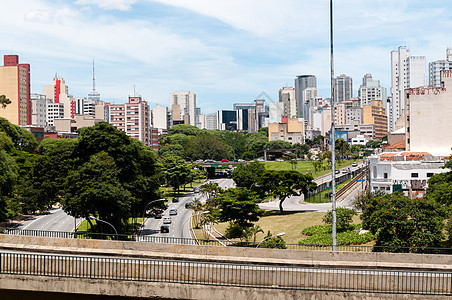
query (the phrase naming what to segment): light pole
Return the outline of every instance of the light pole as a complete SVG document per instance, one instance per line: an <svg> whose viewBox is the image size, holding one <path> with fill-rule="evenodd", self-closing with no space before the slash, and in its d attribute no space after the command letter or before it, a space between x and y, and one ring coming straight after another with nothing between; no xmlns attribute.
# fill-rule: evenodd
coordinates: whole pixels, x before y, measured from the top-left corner
<svg viewBox="0 0 452 300"><path fill-rule="evenodd" d="M256 247L256 248L260 248L258 247L265 241L269 239L273 239L272 238L281 236L285 235L285 232L281 232L283 233L279 233L265 238L260 242L258 244Z"/></svg>
<svg viewBox="0 0 452 300"><path fill-rule="evenodd" d="M111 226L114 230L116 234L117 236L118 234L118 233L114 226L110 223L106 221L101 220L93 216L90 216L90 218L95 220L101 222L105 223Z"/></svg>
<svg viewBox="0 0 452 300"><path fill-rule="evenodd" d="M183 231L185 227L186 223L194 217L200 215L210 213L210 211L201 211L203 212L199 212L195 214L193 214L187 218L184 222L182 226L182 238L183 236Z"/></svg>
<svg viewBox="0 0 452 300"><path fill-rule="evenodd" d="M144 227L145 221L145 216L148 206L153 203L158 202L164 201L167 199L158 199L156 200L150 201L145 207L144 211L143 212L143 218L142 216L143 221L141 227Z"/></svg>

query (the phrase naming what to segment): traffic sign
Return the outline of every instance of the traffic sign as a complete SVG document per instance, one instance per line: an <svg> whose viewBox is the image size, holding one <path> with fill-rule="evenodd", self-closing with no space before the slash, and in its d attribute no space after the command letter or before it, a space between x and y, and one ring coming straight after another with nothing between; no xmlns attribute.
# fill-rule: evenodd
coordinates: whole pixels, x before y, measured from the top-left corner
<svg viewBox="0 0 452 300"><path fill-rule="evenodd" d="M360 179L355 181L359 182L364 182L366 180L364 179Z"/></svg>

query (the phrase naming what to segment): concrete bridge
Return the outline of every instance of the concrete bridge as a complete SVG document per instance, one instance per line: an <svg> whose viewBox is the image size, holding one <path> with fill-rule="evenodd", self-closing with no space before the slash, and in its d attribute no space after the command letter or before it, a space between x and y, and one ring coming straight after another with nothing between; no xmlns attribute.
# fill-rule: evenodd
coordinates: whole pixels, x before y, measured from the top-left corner
<svg viewBox="0 0 452 300"><path fill-rule="evenodd" d="M129 242L0 235L0 293L31 292L63 293L73 295L98 295L140 298L189 299L300 299L308 297L312 299L393 299L396 294L398 298L423 299L441 299L452 295L451 257L446 255L371 253L288 250L160 244Z"/></svg>

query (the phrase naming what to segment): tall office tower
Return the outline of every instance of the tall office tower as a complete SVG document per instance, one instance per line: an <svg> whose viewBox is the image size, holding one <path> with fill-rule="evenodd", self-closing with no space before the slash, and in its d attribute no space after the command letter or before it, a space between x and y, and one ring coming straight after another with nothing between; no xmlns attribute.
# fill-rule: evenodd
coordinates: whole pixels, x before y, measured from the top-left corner
<svg viewBox="0 0 452 300"><path fill-rule="evenodd" d="M311 113L312 113L313 108L314 108L318 98L318 92L317 88L309 87L310 88L306 88L303 92L303 96L305 103L305 107L306 117L304 117L304 119L307 123L308 125L312 125Z"/></svg>
<svg viewBox="0 0 452 300"><path fill-rule="evenodd" d="M12 123L16 125L31 125L32 117L30 94L30 64L19 64L19 55L4 55L4 66L0 66L0 95L4 95L12 102L4 108L0 108L0 116L5 118Z"/></svg>
<svg viewBox="0 0 452 300"><path fill-rule="evenodd" d="M53 103L62 103L64 106L64 114L63 118L69 118L73 119L77 111L77 103L74 99L73 96L68 94L68 87L65 83L64 78L58 78L56 74L53 80L53 84L49 85L43 85L43 93L46 97L48 99Z"/></svg>
<svg viewBox="0 0 452 300"><path fill-rule="evenodd" d="M370 105L372 100L381 100L386 102L387 96L387 92L385 88L380 85L380 81L376 80L373 80L371 74L366 74L363 78L363 82L359 89L358 93L358 97L361 103L361 108L364 105Z"/></svg>
<svg viewBox="0 0 452 300"><path fill-rule="evenodd" d="M266 111L265 102L265 100L259 99L258 100L254 100L255 104L255 107L248 110L248 133L253 133L257 132L262 126L260 125L263 124L263 119L262 121L263 116L262 114Z"/></svg>
<svg viewBox="0 0 452 300"><path fill-rule="evenodd" d="M399 46L398 51L391 51L391 101L389 104L389 108L390 112L388 122L388 127L389 131L393 131L395 128L395 124L405 107L405 88L425 86L426 70L425 56L410 56L410 51L404 46Z"/></svg>
<svg viewBox="0 0 452 300"><path fill-rule="evenodd" d="M206 114L206 129L209 130L217 130L217 115L216 113Z"/></svg>
<svg viewBox="0 0 452 300"><path fill-rule="evenodd" d="M217 124L218 130L223 130L236 131L237 129L237 111L233 110L220 110L218 111L217 112Z"/></svg>
<svg viewBox="0 0 452 300"><path fill-rule="evenodd" d="M109 104L110 110L109 120L111 124L119 130L124 131L129 136L139 140L149 147L150 145L150 110L148 104L139 96L129 96L128 103L124 104Z"/></svg>
<svg viewBox="0 0 452 300"><path fill-rule="evenodd" d="M447 48L446 51L446 60L439 60L432 62L429 63L429 85L432 86L439 87L441 86L440 82L440 74L442 70L452 70L452 48Z"/></svg>
<svg viewBox="0 0 452 300"><path fill-rule="evenodd" d="M32 93L31 95L32 119L31 125L41 127L45 127L46 125L47 105L47 101L48 101L45 96L40 94Z"/></svg>
<svg viewBox="0 0 452 300"><path fill-rule="evenodd" d="M313 75L299 75L295 80L295 96L297 107L297 116L299 117L303 117L306 121L308 118L308 113L309 115L308 107L310 107L306 104L306 100L304 98L303 93L306 88L317 88L317 84L316 77Z"/></svg>
<svg viewBox="0 0 452 300"><path fill-rule="evenodd" d="M333 79L334 91L334 97L335 103L340 103L353 97L353 86L352 79L351 77L344 74L343 74Z"/></svg>
<svg viewBox="0 0 452 300"><path fill-rule="evenodd" d="M93 87L92 91L88 94L88 99L96 101L99 101L100 99L100 94L96 91L95 86L95 74L94 59L93 62Z"/></svg>
<svg viewBox="0 0 452 300"><path fill-rule="evenodd" d="M151 126L160 130L167 130L168 128L168 109L166 106L162 106L157 104L152 110L152 113Z"/></svg>
<svg viewBox="0 0 452 300"><path fill-rule="evenodd" d="M291 87L282 87L279 91L279 102L285 103L284 104L284 110L283 114L289 116L289 118L295 117L297 114L297 103L295 97L295 88Z"/></svg>
<svg viewBox="0 0 452 300"><path fill-rule="evenodd" d="M179 91L170 94L169 101L169 108L172 114L173 121L179 122L179 123L183 121L185 124L189 124L195 126L197 121L196 118L196 93L188 91Z"/></svg>

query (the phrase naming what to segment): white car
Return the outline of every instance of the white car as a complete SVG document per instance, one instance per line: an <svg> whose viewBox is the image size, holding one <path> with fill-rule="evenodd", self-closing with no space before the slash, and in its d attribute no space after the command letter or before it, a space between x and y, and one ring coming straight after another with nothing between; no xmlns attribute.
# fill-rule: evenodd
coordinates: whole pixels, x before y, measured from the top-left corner
<svg viewBox="0 0 452 300"><path fill-rule="evenodd" d="M171 224L171 217L163 217L163 224Z"/></svg>

